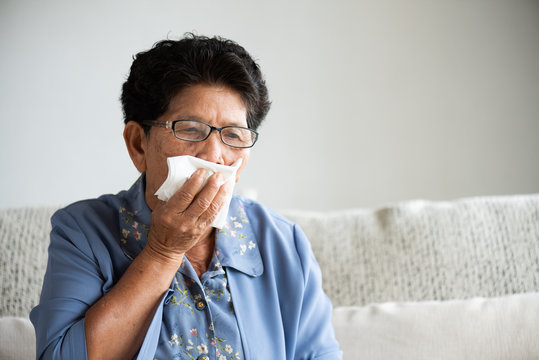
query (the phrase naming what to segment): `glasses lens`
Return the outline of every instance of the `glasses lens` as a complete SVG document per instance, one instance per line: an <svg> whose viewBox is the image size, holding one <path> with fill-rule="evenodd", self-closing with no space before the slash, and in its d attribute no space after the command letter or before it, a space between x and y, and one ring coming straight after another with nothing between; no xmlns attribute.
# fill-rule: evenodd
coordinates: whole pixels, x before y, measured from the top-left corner
<svg viewBox="0 0 539 360"><path fill-rule="evenodd" d="M188 141L202 141L206 139L212 130L212 127L206 123L194 120L180 120L174 122L174 133L177 138ZM234 126L229 126L221 129L220 134L222 142L232 147L245 148L252 147L256 141L257 137L257 133L251 129Z"/></svg>
<svg viewBox="0 0 539 360"><path fill-rule="evenodd" d="M174 131L176 136L177 137L183 140L194 141L200 141L205 139L208 135L211 130L209 126L201 122L188 120L183 120L175 123Z"/></svg>
<svg viewBox="0 0 539 360"><path fill-rule="evenodd" d="M230 146L244 148L253 146L256 140L256 133L251 130L246 128L238 127L230 126L232 127L226 127L221 130L221 138L224 143Z"/></svg>

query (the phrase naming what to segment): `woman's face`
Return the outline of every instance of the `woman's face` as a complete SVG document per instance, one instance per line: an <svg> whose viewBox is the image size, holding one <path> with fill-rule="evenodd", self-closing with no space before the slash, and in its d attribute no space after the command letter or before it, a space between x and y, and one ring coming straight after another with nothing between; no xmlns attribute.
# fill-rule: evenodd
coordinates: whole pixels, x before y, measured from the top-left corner
<svg viewBox="0 0 539 360"><path fill-rule="evenodd" d="M199 142L189 142L175 138L172 130L158 127L152 127L147 137L143 141L146 177L146 201L151 209L157 200L154 194L164 181L168 174L167 158L172 156L189 155L219 164L231 165L239 159L243 159L242 165L237 172L237 182L241 172L249 159L250 149L242 149L230 147L222 143L218 131L213 131L206 140ZM204 85L200 84L186 88L171 99L167 112L156 120L162 122L184 119L202 121L216 127L221 127L233 125L247 127L247 113L246 108L239 94L227 87Z"/></svg>

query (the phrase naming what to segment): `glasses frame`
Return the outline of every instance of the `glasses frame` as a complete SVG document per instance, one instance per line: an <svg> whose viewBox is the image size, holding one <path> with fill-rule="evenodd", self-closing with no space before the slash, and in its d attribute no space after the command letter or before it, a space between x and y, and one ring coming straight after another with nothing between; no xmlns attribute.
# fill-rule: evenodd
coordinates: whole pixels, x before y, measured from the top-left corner
<svg viewBox="0 0 539 360"><path fill-rule="evenodd" d="M247 127L237 126L232 126L216 127L202 121L197 120L179 119L181 120L167 121L163 122L150 120L142 121L143 125L151 126L160 127L168 129L172 129L175 138L185 141L194 142L201 142L206 140L210 136L213 131L218 131L221 142L226 145L233 148L238 148L242 149L249 148L253 147L258 139L259 134L254 130ZM176 123L181 122L195 122L206 125L210 128L210 131L205 138L198 140L194 140L182 138L176 135L175 127ZM253 143L249 146L238 146L227 144L223 139L221 130L228 128L238 128L248 130L254 135Z"/></svg>

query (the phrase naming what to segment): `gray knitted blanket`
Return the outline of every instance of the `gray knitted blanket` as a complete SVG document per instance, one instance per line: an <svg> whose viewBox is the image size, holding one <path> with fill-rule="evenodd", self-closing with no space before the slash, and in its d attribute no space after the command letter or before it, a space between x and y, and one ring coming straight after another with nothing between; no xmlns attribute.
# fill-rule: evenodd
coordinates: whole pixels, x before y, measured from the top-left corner
<svg viewBox="0 0 539 360"><path fill-rule="evenodd" d="M539 194L533 195L466 199L450 202L410 201L372 210L363 209L323 213L289 211L283 212L286 216L300 224L308 236L323 273L325 290L336 306L392 301L446 300L479 296L487 297L539 290ZM50 217L57 208L21 208L0 210L0 316L26 316L38 301L47 259L48 236L50 231Z"/></svg>

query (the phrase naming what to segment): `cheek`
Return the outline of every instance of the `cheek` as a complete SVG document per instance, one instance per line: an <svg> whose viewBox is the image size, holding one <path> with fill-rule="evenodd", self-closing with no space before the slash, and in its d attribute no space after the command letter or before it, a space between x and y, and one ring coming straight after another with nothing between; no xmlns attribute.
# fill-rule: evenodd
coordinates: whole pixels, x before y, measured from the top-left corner
<svg viewBox="0 0 539 360"><path fill-rule="evenodd" d="M174 138L171 142L166 139L156 137L149 145L149 149L147 168L147 174L159 187L168 175L168 171L167 158L183 155L187 155L196 156L197 152L197 146L202 143L195 143L176 141Z"/></svg>
<svg viewBox="0 0 539 360"><path fill-rule="evenodd" d="M166 158L183 155L194 155L196 152L196 147L197 143L194 143L178 141L174 139L170 141L161 137L160 139L155 139L158 140L151 143L151 149L152 157L159 162L164 162L166 168Z"/></svg>
<svg viewBox="0 0 539 360"><path fill-rule="evenodd" d="M160 141L151 141L148 146L147 161L147 169L146 173L147 179L147 184L152 191L155 191L164 181L168 175L168 171L167 158L174 155L168 147L167 144L164 144ZM158 140L154 138L153 140Z"/></svg>

